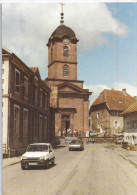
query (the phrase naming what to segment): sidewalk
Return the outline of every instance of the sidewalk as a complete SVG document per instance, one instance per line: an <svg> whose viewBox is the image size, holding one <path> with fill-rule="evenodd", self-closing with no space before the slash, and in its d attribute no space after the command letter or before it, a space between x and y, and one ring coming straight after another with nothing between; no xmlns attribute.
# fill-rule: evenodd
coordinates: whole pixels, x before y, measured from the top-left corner
<svg viewBox="0 0 137 195"><path fill-rule="evenodd" d="M118 145L117 148L116 146L114 150L121 156L125 159L128 160L134 164L137 165L137 151L129 151L125 149L120 146L120 148Z"/></svg>
<svg viewBox="0 0 137 195"><path fill-rule="evenodd" d="M18 157L6 158L4 158L2 162L3 164L3 168L5 168L12 165L19 163L20 163L20 161L21 157L19 155Z"/></svg>

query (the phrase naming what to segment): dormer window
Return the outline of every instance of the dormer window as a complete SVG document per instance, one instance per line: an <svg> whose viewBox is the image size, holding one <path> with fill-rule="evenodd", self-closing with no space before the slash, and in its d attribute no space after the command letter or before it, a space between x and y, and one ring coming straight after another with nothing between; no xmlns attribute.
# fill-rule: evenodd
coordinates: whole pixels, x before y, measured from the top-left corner
<svg viewBox="0 0 137 195"><path fill-rule="evenodd" d="M68 46L65 46L64 49L63 55L64 57L68 57L69 55L69 50Z"/></svg>
<svg viewBox="0 0 137 195"><path fill-rule="evenodd" d="M69 69L68 65L64 65L64 71L63 69L64 77L67 77L69 73Z"/></svg>

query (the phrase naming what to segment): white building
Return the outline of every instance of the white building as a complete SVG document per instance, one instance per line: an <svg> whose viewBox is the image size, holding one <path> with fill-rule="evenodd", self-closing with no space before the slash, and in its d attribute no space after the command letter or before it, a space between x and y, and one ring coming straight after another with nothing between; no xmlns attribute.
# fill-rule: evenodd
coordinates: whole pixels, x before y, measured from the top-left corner
<svg viewBox="0 0 137 195"><path fill-rule="evenodd" d="M124 141L126 141L130 144L132 145L136 145L137 143L137 100L136 102L126 109L122 114L124 118Z"/></svg>

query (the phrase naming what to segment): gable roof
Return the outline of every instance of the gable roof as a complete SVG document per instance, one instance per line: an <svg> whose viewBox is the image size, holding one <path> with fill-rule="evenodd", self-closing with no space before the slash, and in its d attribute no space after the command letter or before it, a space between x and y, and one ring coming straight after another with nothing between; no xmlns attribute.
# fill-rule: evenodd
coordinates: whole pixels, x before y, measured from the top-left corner
<svg viewBox="0 0 137 195"><path fill-rule="evenodd" d="M2 54L12 54L12 52L8 49L6 47L2 47Z"/></svg>
<svg viewBox="0 0 137 195"><path fill-rule="evenodd" d="M105 89L98 97L94 102L91 107L97 105L104 103L107 103L109 110L117 110L122 111L129 107L132 104L136 102L136 99L131 96L128 93L127 94L125 88L123 91L119 91L112 89L111 90Z"/></svg>
<svg viewBox="0 0 137 195"><path fill-rule="evenodd" d="M123 112L122 111L122 115L125 115L130 113L137 112L137 100L135 103L130 106Z"/></svg>
<svg viewBox="0 0 137 195"><path fill-rule="evenodd" d="M41 79L40 72L39 73L39 68L37 67L31 67L29 68L33 71L34 75Z"/></svg>
<svg viewBox="0 0 137 195"><path fill-rule="evenodd" d="M84 89L77 86L73 84L68 82L65 82L59 85L58 86L59 92L61 93L65 92L63 93L68 93L66 92L71 93L79 93L91 95L93 93L89 92L89 90L88 89ZM64 90L64 91L62 90L66 88L68 90ZM70 88L70 92L69 90Z"/></svg>
<svg viewBox="0 0 137 195"><path fill-rule="evenodd" d="M35 74L35 70L36 71L38 67L30 67L30 68Z"/></svg>

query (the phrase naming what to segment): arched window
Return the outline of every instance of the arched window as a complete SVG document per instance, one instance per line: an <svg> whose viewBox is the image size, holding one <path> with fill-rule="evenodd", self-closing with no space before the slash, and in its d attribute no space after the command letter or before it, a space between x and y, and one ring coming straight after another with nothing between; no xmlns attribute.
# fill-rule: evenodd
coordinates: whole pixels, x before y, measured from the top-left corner
<svg viewBox="0 0 137 195"><path fill-rule="evenodd" d="M64 69L63 70L64 76L68 76L69 70L69 69L68 65L64 65Z"/></svg>
<svg viewBox="0 0 137 195"><path fill-rule="evenodd" d="M68 57L69 55L69 50L68 46L65 46L64 49L63 55L64 57Z"/></svg>

